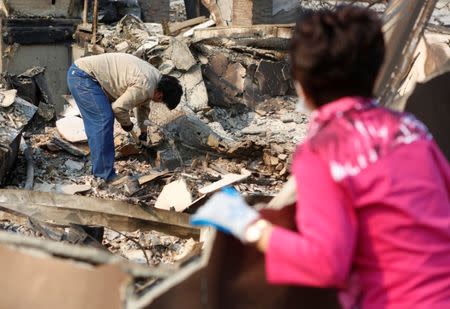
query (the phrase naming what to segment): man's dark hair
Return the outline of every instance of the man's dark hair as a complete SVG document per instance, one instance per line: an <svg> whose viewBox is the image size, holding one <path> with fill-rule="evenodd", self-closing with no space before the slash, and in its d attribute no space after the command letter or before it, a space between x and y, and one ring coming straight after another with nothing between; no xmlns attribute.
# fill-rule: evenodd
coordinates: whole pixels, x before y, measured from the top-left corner
<svg viewBox="0 0 450 309"><path fill-rule="evenodd" d="M318 107L344 96L353 96L372 97L375 81L384 59L385 49L383 36L381 28L381 22L376 13L368 9L352 6L341 6L334 10L323 10L314 12L310 11L302 15L297 23L291 45L292 72L294 80L299 81L305 92L314 102Z"/></svg>
<svg viewBox="0 0 450 309"><path fill-rule="evenodd" d="M181 86L177 78L163 74L157 86L157 90L162 92L162 100L170 110L175 109L178 105L180 101L183 91Z"/></svg>

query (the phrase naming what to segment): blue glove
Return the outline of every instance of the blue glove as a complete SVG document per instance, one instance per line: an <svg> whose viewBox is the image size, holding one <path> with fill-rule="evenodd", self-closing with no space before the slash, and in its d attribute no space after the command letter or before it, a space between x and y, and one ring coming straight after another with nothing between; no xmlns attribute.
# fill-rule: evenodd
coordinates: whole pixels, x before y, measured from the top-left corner
<svg viewBox="0 0 450 309"><path fill-rule="evenodd" d="M234 188L229 187L213 195L191 218L191 224L196 225L203 226L207 225L212 226L224 232L233 234L236 237L245 242L245 232L248 225L255 221L260 217L259 213L248 205Z"/></svg>

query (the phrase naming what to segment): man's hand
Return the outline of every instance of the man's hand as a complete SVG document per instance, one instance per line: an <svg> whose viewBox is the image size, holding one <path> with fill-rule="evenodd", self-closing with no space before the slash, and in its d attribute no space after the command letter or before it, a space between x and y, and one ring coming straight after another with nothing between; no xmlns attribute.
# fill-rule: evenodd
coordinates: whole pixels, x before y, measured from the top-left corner
<svg viewBox="0 0 450 309"><path fill-rule="evenodd" d="M233 234L236 237L245 243L245 233L247 226L256 220L260 217L258 212L249 206L247 204L242 198L237 191L232 188L227 188L213 195L204 206L200 207L198 211L191 217L191 224L200 226L209 225L214 227L224 232Z"/></svg>
<svg viewBox="0 0 450 309"><path fill-rule="evenodd" d="M127 132L131 132L132 131L134 126L132 125L134 124L131 124L127 126L122 125L122 129Z"/></svg>
<svg viewBox="0 0 450 309"><path fill-rule="evenodd" d="M141 132L141 134L139 136L139 140L143 142L147 142L147 132Z"/></svg>

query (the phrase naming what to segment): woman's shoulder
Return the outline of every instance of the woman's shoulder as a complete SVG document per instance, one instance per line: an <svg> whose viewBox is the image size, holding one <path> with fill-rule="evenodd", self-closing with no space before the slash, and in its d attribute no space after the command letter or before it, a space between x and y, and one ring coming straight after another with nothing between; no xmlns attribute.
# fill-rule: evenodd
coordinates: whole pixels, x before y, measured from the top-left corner
<svg viewBox="0 0 450 309"><path fill-rule="evenodd" d="M350 176L356 175L369 166L388 155L396 148L421 140L432 139L426 127L412 115L405 113L398 113L382 107L375 107L365 110L352 110L332 118L321 126L314 135L307 140L307 146L313 152L329 163L333 177L338 180Z"/></svg>

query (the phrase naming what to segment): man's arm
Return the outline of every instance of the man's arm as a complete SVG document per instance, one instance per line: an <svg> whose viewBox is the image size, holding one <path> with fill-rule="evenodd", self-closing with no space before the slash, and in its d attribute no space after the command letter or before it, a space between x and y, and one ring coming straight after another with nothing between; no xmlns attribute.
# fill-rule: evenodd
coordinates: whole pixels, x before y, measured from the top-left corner
<svg viewBox="0 0 450 309"><path fill-rule="evenodd" d="M132 86L127 88L127 89L120 97L116 99L116 101L112 103L112 109L115 116L118 122L124 127L128 127L132 125L129 113L132 109L140 104L145 101L149 99L146 93L142 87L138 86Z"/></svg>
<svg viewBox="0 0 450 309"><path fill-rule="evenodd" d="M145 102L139 105L134 109L134 113L137 120L138 127L140 128L141 132L147 132L147 126L144 124L146 120L148 120L149 115L150 111L150 101L145 101Z"/></svg>

